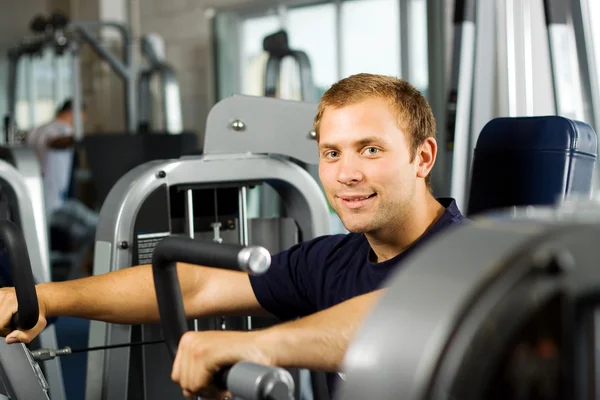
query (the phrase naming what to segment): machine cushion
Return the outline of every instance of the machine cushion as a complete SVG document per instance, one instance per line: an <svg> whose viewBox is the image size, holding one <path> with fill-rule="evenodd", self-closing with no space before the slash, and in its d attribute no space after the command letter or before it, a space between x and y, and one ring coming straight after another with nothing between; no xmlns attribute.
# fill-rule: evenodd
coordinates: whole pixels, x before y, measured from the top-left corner
<svg viewBox="0 0 600 400"><path fill-rule="evenodd" d="M597 156L597 135L591 127L584 123L557 116L498 118L491 121L484 127L478 139L474 153L469 201L467 212L469 216L480 213L514 206L537 205L551 205L572 194L590 195L592 188L592 174Z"/></svg>

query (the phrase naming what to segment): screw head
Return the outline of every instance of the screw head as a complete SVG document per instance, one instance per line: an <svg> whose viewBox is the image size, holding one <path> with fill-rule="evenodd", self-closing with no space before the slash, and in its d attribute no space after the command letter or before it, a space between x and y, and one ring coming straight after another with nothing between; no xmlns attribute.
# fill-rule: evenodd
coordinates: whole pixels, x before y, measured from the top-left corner
<svg viewBox="0 0 600 400"><path fill-rule="evenodd" d="M127 241L122 241L120 244L120 248L123 249L128 249L129 245Z"/></svg>
<svg viewBox="0 0 600 400"><path fill-rule="evenodd" d="M237 132L243 131L247 128L246 127L243 121L239 120L234 120L231 125L231 126L234 131L239 131Z"/></svg>
<svg viewBox="0 0 600 400"><path fill-rule="evenodd" d="M159 178L165 178L166 176L166 172L162 170L161 170L155 175Z"/></svg>

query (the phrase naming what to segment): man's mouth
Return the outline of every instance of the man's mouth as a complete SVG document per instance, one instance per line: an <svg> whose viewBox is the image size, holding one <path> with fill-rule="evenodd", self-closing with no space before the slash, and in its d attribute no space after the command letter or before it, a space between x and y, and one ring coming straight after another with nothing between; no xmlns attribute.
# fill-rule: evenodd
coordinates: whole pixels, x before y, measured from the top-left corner
<svg viewBox="0 0 600 400"><path fill-rule="evenodd" d="M339 195L338 197L341 201L343 205L349 208L353 208L353 209L362 207L368 203L378 194L372 192L371 194L367 194L345 195Z"/></svg>
<svg viewBox="0 0 600 400"><path fill-rule="evenodd" d="M360 195L347 195L337 196L344 201L352 202L365 200L373 197L377 194L375 193L370 193L372 194Z"/></svg>

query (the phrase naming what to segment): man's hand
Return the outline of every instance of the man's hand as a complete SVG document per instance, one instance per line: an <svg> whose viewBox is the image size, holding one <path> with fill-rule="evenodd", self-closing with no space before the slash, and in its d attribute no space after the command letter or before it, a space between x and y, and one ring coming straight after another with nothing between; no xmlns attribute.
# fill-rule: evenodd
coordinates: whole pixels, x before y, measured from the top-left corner
<svg viewBox="0 0 600 400"><path fill-rule="evenodd" d="M14 288L0 288L0 335L6 337L6 343L10 344L18 342L29 343L44 330L47 324L46 317L46 308L44 303L38 296L40 313L38 321L35 327L30 330L25 331L19 330L12 330L10 327L11 318L18 310L18 305L16 295Z"/></svg>
<svg viewBox="0 0 600 400"><path fill-rule="evenodd" d="M230 394L215 385L213 378L222 368L231 366L240 361L248 361L270 366L275 362L269 354L268 348L261 339L261 331L248 332L230 331L204 331L200 332L190 331L183 335L180 341L172 372L172 379L182 387L184 396L189 397L196 395L207 398L216 399L231 398Z"/></svg>

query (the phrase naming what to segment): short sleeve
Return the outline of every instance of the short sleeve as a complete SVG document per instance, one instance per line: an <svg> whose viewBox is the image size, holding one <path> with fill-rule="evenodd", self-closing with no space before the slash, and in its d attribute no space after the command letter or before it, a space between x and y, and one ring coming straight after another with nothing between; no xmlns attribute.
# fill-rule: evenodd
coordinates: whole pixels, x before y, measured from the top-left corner
<svg viewBox="0 0 600 400"><path fill-rule="evenodd" d="M321 240L315 240L295 245L289 249L273 256L270 269L265 274L258 276L250 276L250 282L258 301L264 309L282 321L290 320L317 312L316 284L321 278L324 269L323 244Z"/></svg>

